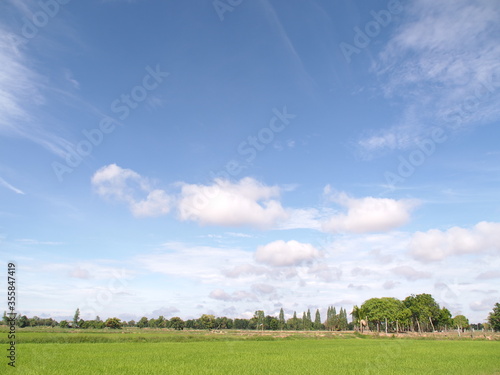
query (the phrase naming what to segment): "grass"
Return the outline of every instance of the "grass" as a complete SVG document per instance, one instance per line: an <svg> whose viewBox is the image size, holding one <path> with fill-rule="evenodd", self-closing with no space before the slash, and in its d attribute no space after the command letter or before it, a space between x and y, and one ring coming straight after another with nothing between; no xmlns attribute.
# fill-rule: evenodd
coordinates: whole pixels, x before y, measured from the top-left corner
<svg viewBox="0 0 500 375"><path fill-rule="evenodd" d="M30 374L62 374L66 375L91 374L256 374L500 374L500 341L474 340L437 340L374 338L365 336L361 339L352 334L318 337L296 333L286 338L267 335L253 335L242 336L236 332L224 334L208 334L204 332L189 331L185 332L132 330L121 333L96 331L84 334L65 331L50 333L46 331L20 331L18 336L16 369L7 368L7 373ZM4 356L0 367L7 367L7 360ZM6 344L1 342L2 352ZM6 334L0 332L2 340Z"/></svg>

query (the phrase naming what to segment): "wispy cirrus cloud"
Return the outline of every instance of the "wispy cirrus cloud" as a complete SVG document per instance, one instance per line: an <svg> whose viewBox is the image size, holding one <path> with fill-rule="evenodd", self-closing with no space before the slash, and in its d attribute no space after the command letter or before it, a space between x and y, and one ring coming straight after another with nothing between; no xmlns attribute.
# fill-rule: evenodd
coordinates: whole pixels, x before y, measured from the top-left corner
<svg viewBox="0 0 500 375"><path fill-rule="evenodd" d="M0 176L0 185L5 187L10 190L18 194L24 195L25 194L22 190L17 188L6 181L2 178Z"/></svg>
<svg viewBox="0 0 500 375"><path fill-rule="evenodd" d="M66 155L66 148L72 144L63 137L59 135L52 125L44 122L43 108L48 103L46 92L55 89L47 85L48 78L39 72L26 47L17 45L14 41L11 29L4 24L0 24L0 60L2 64L2 70L0 74L0 136L19 137L36 143L50 152L62 157ZM16 2L20 12L29 14L31 9Z"/></svg>
<svg viewBox="0 0 500 375"><path fill-rule="evenodd" d="M442 126L454 131L500 118L500 46L497 41L500 34L500 9L495 2L484 0L466 0L435 2L427 0L419 0L405 6L406 16L372 66L372 70L378 77L383 92L386 98L403 100L403 109L401 117L397 123L375 133L363 135L357 144L366 153L407 149L415 146L420 139L427 136L430 126Z"/></svg>

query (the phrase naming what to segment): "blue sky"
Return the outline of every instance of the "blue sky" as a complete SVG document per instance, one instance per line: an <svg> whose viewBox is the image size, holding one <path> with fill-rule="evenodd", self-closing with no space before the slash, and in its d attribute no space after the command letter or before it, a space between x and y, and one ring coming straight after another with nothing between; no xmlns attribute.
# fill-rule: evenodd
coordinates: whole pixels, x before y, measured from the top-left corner
<svg viewBox="0 0 500 375"><path fill-rule="evenodd" d="M78 306L84 318L116 316L127 320L161 315L194 318L204 313L249 318L258 308L276 316L282 306L287 315L318 307L324 315L329 305L350 309L369 298L431 293L441 305L481 323L500 297L500 198L500 130L500 7L495 1L273 1L269 0L241 1L20 1L11 0L0 4L0 257L18 263L19 311L30 316L70 318Z"/></svg>

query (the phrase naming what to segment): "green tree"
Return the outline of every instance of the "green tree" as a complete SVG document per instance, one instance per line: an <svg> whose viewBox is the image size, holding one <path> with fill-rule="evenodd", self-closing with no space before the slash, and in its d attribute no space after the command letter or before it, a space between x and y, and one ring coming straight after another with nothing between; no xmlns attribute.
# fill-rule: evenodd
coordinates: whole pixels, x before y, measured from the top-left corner
<svg viewBox="0 0 500 375"><path fill-rule="evenodd" d="M447 329L452 327L453 323L452 316L451 312L446 308L442 307L439 313L438 322L438 329L441 330L447 330Z"/></svg>
<svg viewBox="0 0 500 375"><path fill-rule="evenodd" d="M364 318L365 317L361 317L361 312L360 308L356 305L354 305L353 308L352 312L350 313L352 317L352 320L353 324L358 325L360 320Z"/></svg>
<svg viewBox="0 0 500 375"><path fill-rule="evenodd" d="M300 322L300 329L303 330L307 330L306 325L307 327L307 319L306 312L303 312L302 318Z"/></svg>
<svg viewBox="0 0 500 375"><path fill-rule="evenodd" d="M256 321L256 329L259 330L259 329L264 330L265 316L264 311L262 310L258 310L254 312L254 317Z"/></svg>
<svg viewBox="0 0 500 375"><path fill-rule="evenodd" d="M407 331L412 324L412 311L408 308L403 305L402 309L398 312L396 319L396 329L398 332L401 331ZM451 313L450 316L451 318Z"/></svg>
<svg viewBox="0 0 500 375"><path fill-rule="evenodd" d="M287 325L288 329L293 330L298 330L300 327L300 321L297 317L297 315L295 311L294 312L293 317L287 320Z"/></svg>
<svg viewBox="0 0 500 375"><path fill-rule="evenodd" d="M200 328L210 330L214 328L215 324L215 317L214 315L204 314L197 320L199 320Z"/></svg>
<svg viewBox="0 0 500 375"><path fill-rule="evenodd" d="M147 327L148 327L149 321L147 317L142 317L139 321L138 323L137 321L137 327L142 328L140 329Z"/></svg>
<svg viewBox="0 0 500 375"><path fill-rule="evenodd" d="M232 326L236 329L248 329L249 323L250 322L246 319L240 319L236 318L235 320L234 318L234 326Z"/></svg>
<svg viewBox="0 0 500 375"><path fill-rule="evenodd" d="M79 308L77 308L74 315L73 320L73 328L78 328L79 326L80 316L80 312Z"/></svg>
<svg viewBox="0 0 500 375"><path fill-rule="evenodd" d="M278 330L279 328L279 320L274 317L267 315L265 321L266 321L265 325L268 329L273 330Z"/></svg>
<svg viewBox="0 0 500 375"><path fill-rule="evenodd" d="M151 318L153 319L150 319L148 323L148 327L153 328L157 328L157 319Z"/></svg>
<svg viewBox="0 0 500 375"><path fill-rule="evenodd" d="M490 312L488 318L488 322L491 326L492 329L497 332L500 331L500 303L496 303L494 307L492 312Z"/></svg>
<svg viewBox="0 0 500 375"><path fill-rule="evenodd" d="M17 325L21 328L29 326L29 320L26 315L22 315L17 321Z"/></svg>
<svg viewBox="0 0 500 375"><path fill-rule="evenodd" d="M311 330L313 325L311 316L310 309L308 309L307 312L306 317L306 321L304 329L307 330Z"/></svg>
<svg viewBox="0 0 500 375"><path fill-rule="evenodd" d="M278 321L279 321L279 329L282 330L285 328L286 323L284 315L284 311L282 307L280 310Z"/></svg>
<svg viewBox="0 0 500 375"><path fill-rule="evenodd" d="M467 318L463 315L458 315L453 318L453 324L454 328L458 329L462 331L469 328L469 322Z"/></svg>
<svg viewBox="0 0 500 375"><path fill-rule="evenodd" d="M163 315L159 316L156 322L156 326L159 328L166 328L167 324L168 324L168 320L165 319Z"/></svg>
<svg viewBox="0 0 500 375"><path fill-rule="evenodd" d="M183 330L185 326L185 322L179 317L172 317L170 320L170 327L175 329L176 330Z"/></svg>
<svg viewBox="0 0 500 375"><path fill-rule="evenodd" d="M420 294L418 295L412 295L406 298L403 302L405 306L411 310L413 323L413 329L417 329L419 331L431 331L435 330L435 326L438 322L440 311L440 307L430 294Z"/></svg>
<svg viewBox="0 0 500 375"><path fill-rule="evenodd" d="M337 308L329 306L327 312L327 318L325 322L325 327L330 331L339 329L338 328L338 316L336 310L336 309Z"/></svg>
<svg viewBox="0 0 500 375"><path fill-rule="evenodd" d="M381 298L372 298L364 302L360 309L359 314L364 317L365 317L371 322L376 324L377 331L380 331L382 324L386 331L391 330L396 330L396 326L399 319L399 314L403 307L403 303L398 299L390 297L383 297Z"/></svg>
<svg viewBox="0 0 500 375"><path fill-rule="evenodd" d="M122 327L122 325L121 320L115 317L111 318L108 318L105 322L105 326L112 329L121 329Z"/></svg>
<svg viewBox="0 0 500 375"><path fill-rule="evenodd" d="M322 328L321 318L319 309L316 310L314 325L313 323L313 328L316 330L321 330Z"/></svg>
<svg viewBox="0 0 500 375"><path fill-rule="evenodd" d="M62 320L59 322L59 326L62 328L66 328L70 325L69 324L67 320Z"/></svg>

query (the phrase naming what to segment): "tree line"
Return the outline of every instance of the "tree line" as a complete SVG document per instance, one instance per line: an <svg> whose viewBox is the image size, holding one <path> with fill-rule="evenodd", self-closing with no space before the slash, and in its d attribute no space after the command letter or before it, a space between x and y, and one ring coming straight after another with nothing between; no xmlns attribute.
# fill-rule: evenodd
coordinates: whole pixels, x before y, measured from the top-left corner
<svg viewBox="0 0 500 375"><path fill-rule="evenodd" d="M452 318L451 312L445 307L440 307L439 305L430 294L420 294L416 295L411 295L402 300L393 297L371 298L364 302L360 307L354 305L352 313L353 321L362 331L365 327L373 331L398 332L412 331L421 332L425 332L446 331L450 329L457 329L461 331L471 328L477 329L490 328L490 326L497 330L500 330L500 326L496 326L490 322L485 324L480 323L471 325L468 320L464 315L458 315Z"/></svg>
<svg viewBox="0 0 500 375"><path fill-rule="evenodd" d="M348 313L342 306L337 313L336 307L328 306L325 321L322 320L319 309L315 312L313 320L310 310L304 311L301 316L294 311L292 318L286 319L283 307L277 316L265 315L264 310L257 310L251 319L219 317L205 313L196 319L190 319L185 321L179 317L168 319L163 316L149 319L145 316L138 320L123 321L115 317L101 320L99 316L92 320L83 320L80 316L80 309L76 309L73 320L62 320L58 322L51 318L28 317L24 315L16 316L16 326L23 327L42 326L81 329L101 329L105 328L118 329L125 327L152 328L165 328L177 330L192 329L222 330L227 329L254 330L318 330L339 331L361 329L369 329L373 331L398 332L412 331L423 332L440 331L452 329L464 330L471 328L477 330L482 329L500 331L500 303L496 303L489 315L486 323L469 324L468 319L463 315L458 315L452 318L451 312L446 308L439 305L430 294L409 295L403 301L392 297L373 298L366 300L360 307L354 306L351 313L352 321L348 322ZM2 320L7 326L9 319L5 311Z"/></svg>

